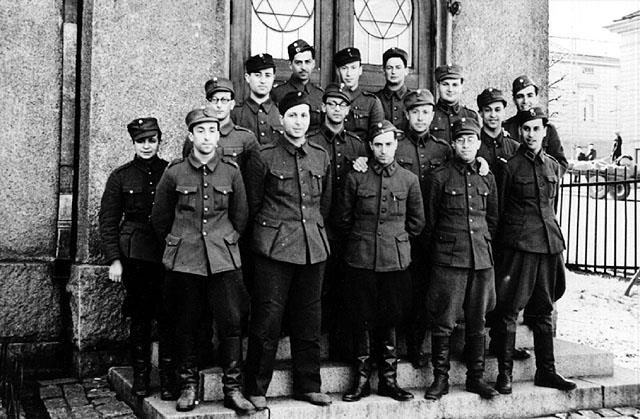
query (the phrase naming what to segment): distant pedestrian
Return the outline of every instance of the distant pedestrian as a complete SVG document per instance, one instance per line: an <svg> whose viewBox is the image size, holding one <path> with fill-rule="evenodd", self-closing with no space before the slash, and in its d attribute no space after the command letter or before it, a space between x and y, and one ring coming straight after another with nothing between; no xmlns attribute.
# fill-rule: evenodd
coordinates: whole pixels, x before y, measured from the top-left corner
<svg viewBox="0 0 640 419"><path fill-rule="evenodd" d="M615 162L622 154L622 138L620 135L619 131L616 131L615 134L616 136L613 141L612 156L612 162Z"/></svg>
<svg viewBox="0 0 640 419"><path fill-rule="evenodd" d="M591 144L588 144L588 148L587 159L588 161L592 161L596 159L597 155L597 153L594 147L593 143L589 143Z"/></svg>

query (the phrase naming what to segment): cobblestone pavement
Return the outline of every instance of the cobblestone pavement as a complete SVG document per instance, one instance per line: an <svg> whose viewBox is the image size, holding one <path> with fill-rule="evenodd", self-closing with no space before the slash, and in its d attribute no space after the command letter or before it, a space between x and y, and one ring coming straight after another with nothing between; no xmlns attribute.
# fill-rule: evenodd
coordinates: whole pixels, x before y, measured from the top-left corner
<svg viewBox="0 0 640 419"><path fill-rule="evenodd" d="M80 380L73 378L68 378L38 381L40 398L51 419L100 419L104 418L125 419L133 419L137 418L129 406L116 398L116 394L111 389L105 376Z"/></svg>
<svg viewBox="0 0 640 419"><path fill-rule="evenodd" d="M634 419L640 419L640 406L638 407L627 407L605 408L593 410L580 410L575 412L561 413L550 416L546 416L537 418L535 419L576 419L599 418L609 418L607 417Z"/></svg>

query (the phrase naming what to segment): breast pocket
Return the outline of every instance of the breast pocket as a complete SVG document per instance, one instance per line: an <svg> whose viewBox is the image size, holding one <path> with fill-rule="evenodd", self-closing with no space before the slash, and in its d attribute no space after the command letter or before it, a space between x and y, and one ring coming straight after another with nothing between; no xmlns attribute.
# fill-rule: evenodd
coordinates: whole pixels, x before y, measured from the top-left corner
<svg viewBox="0 0 640 419"><path fill-rule="evenodd" d="M182 210L191 211L195 211L196 204L196 200L197 186L191 185L176 185L176 191L179 197L177 205L178 209Z"/></svg>
<svg viewBox="0 0 640 419"><path fill-rule="evenodd" d="M358 189L357 194L358 200L357 204L358 212L370 215L377 214L378 208L378 202L376 193L374 190L366 189Z"/></svg>
<svg viewBox="0 0 640 419"><path fill-rule="evenodd" d="M277 195L288 196L292 194L294 189L294 173L291 171L287 171L272 169L270 172L270 182Z"/></svg>
<svg viewBox="0 0 640 419"><path fill-rule="evenodd" d="M239 158L243 151L243 147L241 146L225 146L227 147L223 147L223 155L228 158L232 159L232 160L237 162Z"/></svg>
<svg viewBox="0 0 640 419"><path fill-rule="evenodd" d="M316 197L321 195L323 191L323 182L326 172L321 170L314 169L310 171L310 180L311 186L310 184L312 196Z"/></svg>
<svg viewBox="0 0 640 419"><path fill-rule="evenodd" d="M414 162L414 160L412 157L404 156L398 156L397 159L398 163L404 168L408 170L412 170Z"/></svg>
<svg viewBox="0 0 640 419"><path fill-rule="evenodd" d="M464 209L466 206L465 190L464 186L445 186L444 190L443 199L443 204L445 208L450 209Z"/></svg>
<svg viewBox="0 0 640 419"><path fill-rule="evenodd" d="M400 190L398 191L391 191L390 196L392 201L391 210L392 215L404 215L406 212L406 203L408 192Z"/></svg>
<svg viewBox="0 0 640 419"><path fill-rule="evenodd" d="M353 110L352 112L353 124L357 130L363 130L367 132L369 131L369 114L362 110Z"/></svg>
<svg viewBox="0 0 640 419"><path fill-rule="evenodd" d="M489 193L489 187L485 184L480 184L482 185L478 185L477 189L479 204L479 208L482 210L486 210L488 197Z"/></svg>
<svg viewBox="0 0 640 419"><path fill-rule="evenodd" d="M428 161L429 165L429 169L432 170L442 165L443 164L443 160L441 159L432 159Z"/></svg>
<svg viewBox="0 0 640 419"><path fill-rule="evenodd" d="M125 213L129 213L138 211L144 209L143 196L143 189L142 185L122 185L122 193L124 200L124 209Z"/></svg>
<svg viewBox="0 0 640 419"><path fill-rule="evenodd" d="M550 199L551 199L555 198L558 190L558 180L557 176L553 175L546 175L548 176L544 176L545 182L546 180L546 185L547 193Z"/></svg>
<svg viewBox="0 0 640 419"><path fill-rule="evenodd" d="M214 208L218 210L227 210L229 206L229 199L233 191L232 187L229 185L213 185L214 194L213 198L214 204Z"/></svg>
<svg viewBox="0 0 640 419"><path fill-rule="evenodd" d="M515 192L517 196L524 198L535 198L536 195L535 190L536 189L535 184L535 179L528 177L515 177L514 180Z"/></svg>

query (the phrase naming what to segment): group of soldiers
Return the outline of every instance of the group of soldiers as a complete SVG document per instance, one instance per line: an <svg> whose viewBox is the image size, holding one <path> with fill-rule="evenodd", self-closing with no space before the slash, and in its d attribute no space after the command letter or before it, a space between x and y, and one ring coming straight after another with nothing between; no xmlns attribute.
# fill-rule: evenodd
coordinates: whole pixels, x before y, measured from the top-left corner
<svg viewBox="0 0 640 419"><path fill-rule="evenodd" d="M555 217L556 193L567 163L558 134L539 105L539 88L527 75L514 79L512 94L518 113L505 121L506 96L498 88L487 88L477 96L478 113L459 102L464 80L462 67L448 64L435 69L437 101L428 89L409 90L405 84L408 54L394 47L383 54L384 88L373 94L358 87L362 69L360 51L352 47L338 51L333 58L338 82L321 88L309 81L315 65L315 49L302 39L287 47L292 75L287 82L273 89L276 64L268 53L248 58L244 76L250 92L239 106L232 81L215 77L205 84L206 105L193 109L185 118L187 133L182 158L169 163L157 156L162 134L155 118L137 118L127 125L135 152L134 160L114 170L107 182L100 209L100 229L111 281L122 282L126 288L125 313L131 317L131 344L134 379L132 391L141 398L149 394L151 321L158 320L161 399L176 400L179 412L193 409L198 402L198 352L212 336L205 331L215 323L223 376L224 405L243 414L267 408L267 394L283 329L290 335L294 398L325 407L332 398L321 392L320 336L328 331L331 357L354 361L354 384L343 400L356 401L370 394L370 378L375 365L379 376L378 394L402 401L415 397L397 384L396 328L402 327L407 337L407 356L418 369L427 365L426 333L430 330L433 380L424 397L435 400L447 393L451 335L457 323L465 322L466 389L485 398L511 393L513 359L530 355L515 348L516 317L523 309L525 322L533 330L536 361L535 385L569 390L576 387L554 371L552 305L564 293L563 237ZM491 327L491 349L498 358L499 374L494 387L484 381L485 327ZM243 325L248 317L248 350L243 363Z"/></svg>

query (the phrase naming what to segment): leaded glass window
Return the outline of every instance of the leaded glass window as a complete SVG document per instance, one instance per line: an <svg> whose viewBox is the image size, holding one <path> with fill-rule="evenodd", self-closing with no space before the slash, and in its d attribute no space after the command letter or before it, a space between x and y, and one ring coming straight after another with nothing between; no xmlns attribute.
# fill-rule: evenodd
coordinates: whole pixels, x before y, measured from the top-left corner
<svg viewBox="0 0 640 419"><path fill-rule="evenodd" d="M412 67L412 38L413 8L411 0L354 0L354 46L361 51L362 62L368 64L382 64L382 55L387 48L396 47L401 48L408 52L409 56L408 65Z"/></svg>
<svg viewBox="0 0 640 419"><path fill-rule="evenodd" d="M287 46L298 39L304 39L313 44L314 36L314 0L252 0L251 31L251 55L267 52L277 59L288 59Z"/></svg>

